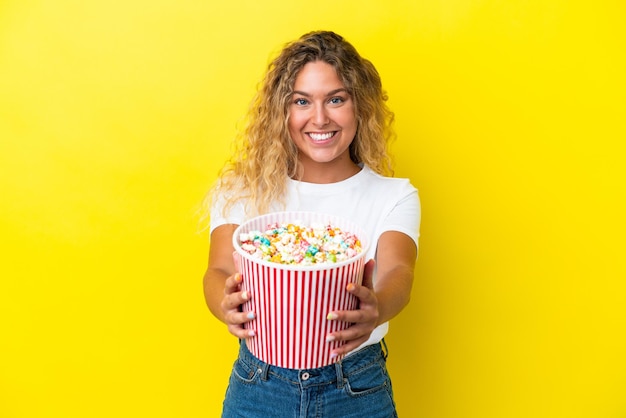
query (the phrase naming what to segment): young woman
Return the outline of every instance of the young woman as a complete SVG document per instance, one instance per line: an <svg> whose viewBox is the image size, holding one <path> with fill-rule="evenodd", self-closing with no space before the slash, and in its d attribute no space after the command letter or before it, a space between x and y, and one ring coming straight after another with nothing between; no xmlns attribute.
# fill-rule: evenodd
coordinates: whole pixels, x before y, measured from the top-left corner
<svg viewBox="0 0 626 418"><path fill-rule="evenodd" d="M398 314L409 301L418 246L420 205L417 191L407 179L393 179L388 151L393 114L389 111L379 75L372 63L361 57L352 45L335 33L318 31L306 34L286 46L270 65L248 115L248 125L238 141L238 148L222 172L210 196L211 241L208 266L204 279L204 292L210 311L228 327L230 333L242 341L255 337L255 331L245 329L243 324L255 319L255 312L242 312L242 303L256 296L240 289L241 277L236 272L233 260L232 234L238 225L255 215L282 210L318 211L348 218L361 225L375 244L370 249L363 284L347 289L359 299L358 310L331 312L328 318L353 323L350 328L327 335L327 340L343 342L333 353L343 359L326 367L307 370L284 369L267 364L250 354L243 342L232 372L223 407L223 417L363 417L397 417L383 348L389 320Z"/></svg>

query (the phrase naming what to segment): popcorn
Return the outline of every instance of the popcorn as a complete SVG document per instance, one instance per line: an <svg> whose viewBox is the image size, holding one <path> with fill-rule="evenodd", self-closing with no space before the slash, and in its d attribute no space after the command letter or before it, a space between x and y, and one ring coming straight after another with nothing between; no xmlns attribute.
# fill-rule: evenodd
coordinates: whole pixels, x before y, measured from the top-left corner
<svg viewBox="0 0 626 418"><path fill-rule="evenodd" d="M292 264L307 265L336 263L357 256L362 250L362 246L358 237L351 233L340 229L329 224L313 223L307 227L300 220L292 223L276 223L268 225L265 231L251 231L240 234L239 239L241 249L256 258L281 264Z"/></svg>

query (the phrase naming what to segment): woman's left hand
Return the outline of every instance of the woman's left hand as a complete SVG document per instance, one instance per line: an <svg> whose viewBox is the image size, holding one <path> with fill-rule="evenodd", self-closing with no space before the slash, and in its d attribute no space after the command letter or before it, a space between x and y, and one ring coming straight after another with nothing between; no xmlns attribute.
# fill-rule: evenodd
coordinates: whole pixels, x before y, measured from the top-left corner
<svg viewBox="0 0 626 418"><path fill-rule="evenodd" d="M375 264L374 260L370 260L365 266L361 285L355 284L348 284L347 291L358 298L359 301L357 310L339 311L334 311L329 313L327 319L332 320L343 321L354 324L344 330L331 333L327 335L327 342L336 341L344 342L341 346L333 350L332 355L337 356L344 355L357 348L369 338L371 333L377 327L379 317L378 300L373 289L373 273Z"/></svg>

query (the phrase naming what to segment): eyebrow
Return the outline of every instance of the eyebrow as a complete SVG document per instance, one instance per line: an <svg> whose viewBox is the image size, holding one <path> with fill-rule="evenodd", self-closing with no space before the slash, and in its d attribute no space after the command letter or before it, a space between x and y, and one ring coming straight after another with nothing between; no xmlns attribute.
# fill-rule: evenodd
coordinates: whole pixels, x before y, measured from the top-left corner
<svg viewBox="0 0 626 418"><path fill-rule="evenodd" d="M345 93L349 94L348 90L345 88L341 88L330 91L326 95L326 97L334 95L341 92L345 92ZM310 97L312 95L311 94L301 91L297 91L297 90L293 92L294 96L296 94L301 95L306 97Z"/></svg>

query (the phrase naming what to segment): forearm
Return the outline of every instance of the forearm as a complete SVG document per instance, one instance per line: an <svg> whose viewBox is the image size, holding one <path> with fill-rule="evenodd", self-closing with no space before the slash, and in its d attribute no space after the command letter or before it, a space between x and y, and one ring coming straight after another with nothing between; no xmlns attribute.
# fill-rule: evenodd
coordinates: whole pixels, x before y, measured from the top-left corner
<svg viewBox="0 0 626 418"><path fill-rule="evenodd" d="M228 276L227 273L217 269L208 268L205 274L203 282L205 301L211 313L218 319L224 323L224 315L221 307L221 303L224 296L224 284Z"/></svg>
<svg viewBox="0 0 626 418"><path fill-rule="evenodd" d="M387 322L399 314L406 306L410 302L411 291L414 273L413 268L409 266L398 266L385 273L384 277L378 277L374 286L374 290L378 301L378 308L379 316L377 325Z"/></svg>
<svg viewBox="0 0 626 418"><path fill-rule="evenodd" d="M203 284L205 300L209 309L214 316L221 321L225 323L224 312L221 305L225 295L226 280L235 273L235 267L233 261L233 249L231 241L232 235L237 225L226 224L216 228L211 235L211 242L209 254L209 263L203 279Z"/></svg>

